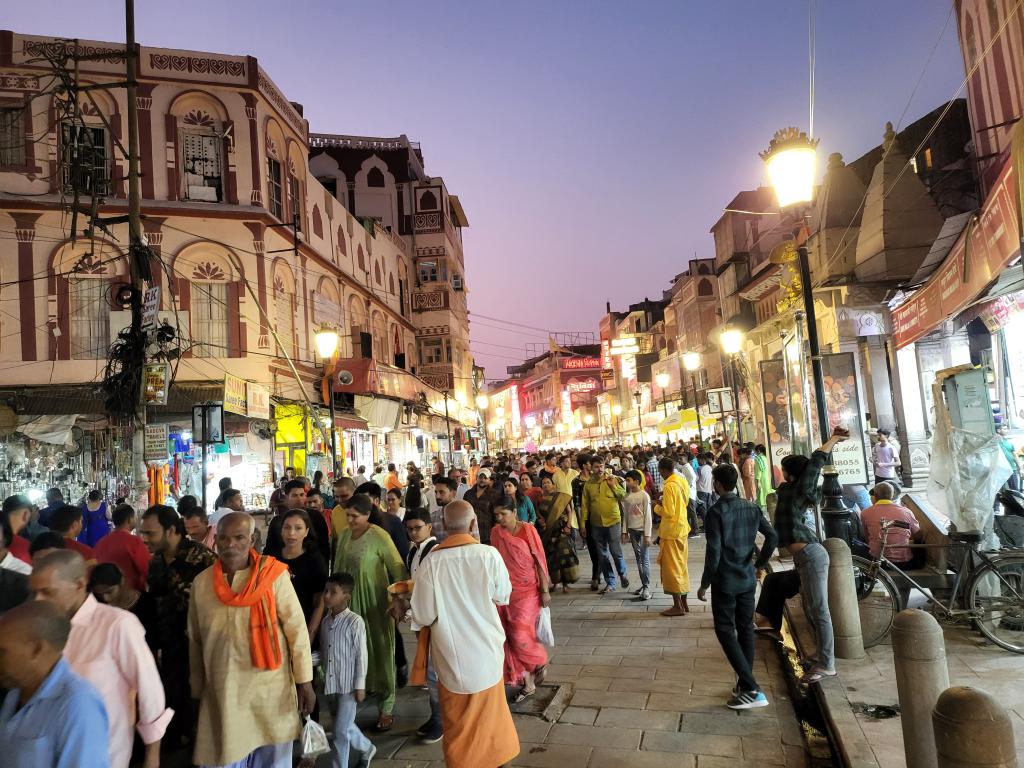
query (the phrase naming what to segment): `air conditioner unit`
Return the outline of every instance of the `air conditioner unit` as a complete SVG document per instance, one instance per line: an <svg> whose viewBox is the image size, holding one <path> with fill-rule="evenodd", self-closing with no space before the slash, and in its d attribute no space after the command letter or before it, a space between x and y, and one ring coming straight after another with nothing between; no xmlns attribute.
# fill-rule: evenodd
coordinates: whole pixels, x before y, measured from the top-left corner
<svg viewBox="0 0 1024 768"><path fill-rule="evenodd" d="M462 276L457 274L452 274L452 284L453 290L458 291L462 291L464 288L463 280Z"/></svg>

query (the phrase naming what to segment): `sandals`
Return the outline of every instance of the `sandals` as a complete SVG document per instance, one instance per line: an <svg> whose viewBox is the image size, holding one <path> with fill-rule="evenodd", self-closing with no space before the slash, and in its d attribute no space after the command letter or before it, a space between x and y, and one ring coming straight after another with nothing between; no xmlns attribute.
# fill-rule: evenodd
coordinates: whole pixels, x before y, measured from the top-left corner
<svg viewBox="0 0 1024 768"><path fill-rule="evenodd" d="M391 714L381 713L375 726L375 731L381 733L386 732L391 730L394 724L394 716Z"/></svg>
<svg viewBox="0 0 1024 768"><path fill-rule="evenodd" d="M537 668L534 672L534 678L535 686L539 686L543 684L548 670L548 665L546 664Z"/></svg>
<svg viewBox="0 0 1024 768"><path fill-rule="evenodd" d="M536 693L536 689L528 691L524 688L519 691L514 698L512 703L517 704L522 702Z"/></svg>

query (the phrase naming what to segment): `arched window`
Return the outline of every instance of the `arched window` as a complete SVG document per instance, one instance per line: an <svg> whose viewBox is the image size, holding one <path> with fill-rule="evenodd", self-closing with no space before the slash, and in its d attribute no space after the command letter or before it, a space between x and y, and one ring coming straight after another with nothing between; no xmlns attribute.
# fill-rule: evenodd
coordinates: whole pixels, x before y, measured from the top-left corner
<svg viewBox="0 0 1024 768"><path fill-rule="evenodd" d="M438 207L437 196L429 189L423 193L420 198L420 210L436 210Z"/></svg>
<svg viewBox="0 0 1024 768"><path fill-rule="evenodd" d="M698 268L698 274L710 274L709 267L705 264L701 264Z"/></svg>
<svg viewBox="0 0 1024 768"><path fill-rule="evenodd" d="M366 179L367 185L368 187L381 188L385 187L385 178L381 170L377 167L373 167L367 172Z"/></svg>
<svg viewBox="0 0 1024 768"><path fill-rule="evenodd" d="M347 242L343 226L339 226L337 233L337 246L340 256L347 256Z"/></svg>
<svg viewBox="0 0 1024 768"><path fill-rule="evenodd" d="M110 306L108 298L111 286L108 275L101 272L97 274L87 274L69 279L70 333L70 358L75 359L101 359L106 357L110 339Z"/></svg>
<svg viewBox="0 0 1024 768"><path fill-rule="evenodd" d="M701 279L698 284L698 288L697 292L699 296L704 296L713 295L713 288L710 281L707 279Z"/></svg>
<svg viewBox="0 0 1024 768"><path fill-rule="evenodd" d="M315 204L312 213L312 229L315 236L322 239L323 237L323 232L322 219L319 206Z"/></svg>
<svg viewBox="0 0 1024 768"><path fill-rule="evenodd" d="M396 293L394 275L391 273L389 273L388 278L388 288L389 294L393 295Z"/></svg>
<svg viewBox="0 0 1024 768"><path fill-rule="evenodd" d="M266 137L266 170L267 190L266 207L271 214L279 219L284 219L284 196L283 192L285 182L283 170L285 159L284 154L285 150L283 134L277 122L272 120L267 122Z"/></svg>
<svg viewBox="0 0 1024 768"><path fill-rule="evenodd" d="M372 331L373 339L373 353L376 360L386 361L390 359L388 352L389 348L384 317L378 310L373 313Z"/></svg>
<svg viewBox="0 0 1024 768"><path fill-rule="evenodd" d="M191 284L190 321L194 357L227 357L229 349L228 308L228 285L230 278L230 269L219 257L200 255L193 258L179 257Z"/></svg>
<svg viewBox="0 0 1024 768"><path fill-rule="evenodd" d="M382 285L382 278L380 266L379 262L376 262L374 266L374 278L377 285Z"/></svg>
<svg viewBox="0 0 1024 768"><path fill-rule="evenodd" d="M991 35L994 39L999 34L1000 22L997 0L987 0L988 17Z"/></svg>
<svg viewBox="0 0 1024 768"><path fill-rule="evenodd" d="M360 245L357 245L357 262L359 270L366 273L365 257L361 243Z"/></svg>

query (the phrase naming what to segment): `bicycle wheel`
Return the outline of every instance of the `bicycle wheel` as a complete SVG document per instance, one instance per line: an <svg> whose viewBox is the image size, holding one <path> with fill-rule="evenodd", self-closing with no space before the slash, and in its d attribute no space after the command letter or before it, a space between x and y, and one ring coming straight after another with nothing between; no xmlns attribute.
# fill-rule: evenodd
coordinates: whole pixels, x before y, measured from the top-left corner
<svg viewBox="0 0 1024 768"><path fill-rule="evenodd" d="M994 643L1005 649L1017 653L1024 653L1024 553L1014 553L995 557L976 572L967 591L967 604L974 614L977 628Z"/></svg>
<svg viewBox="0 0 1024 768"><path fill-rule="evenodd" d="M892 578L871 560L855 556L852 559L864 647L869 648L882 642L890 632L896 615L901 609L901 600L898 588Z"/></svg>

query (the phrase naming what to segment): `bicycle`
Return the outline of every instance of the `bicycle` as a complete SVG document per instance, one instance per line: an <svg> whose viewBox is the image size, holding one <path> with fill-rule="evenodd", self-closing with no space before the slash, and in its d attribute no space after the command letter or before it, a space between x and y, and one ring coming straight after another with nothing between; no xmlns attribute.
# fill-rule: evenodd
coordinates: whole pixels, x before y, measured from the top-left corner
<svg viewBox="0 0 1024 768"><path fill-rule="evenodd" d="M948 603L934 595L885 556L888 535L892 528L909 529L909 525L900 521L883 520L881 554L868 558L853 556L853 565L865 648L877 645L888 636L896 616L905 606L911 589L915 589L925 597L937 618L949 622L970 622L993 643L1009 651L1024 654L1024 549L1007 549L984 553L979 547L984 535L980 532L949 532L948 537L952 543L941 548L963 551L963 557L955 574L941 574L940 588L951 587Z"/></svg>

